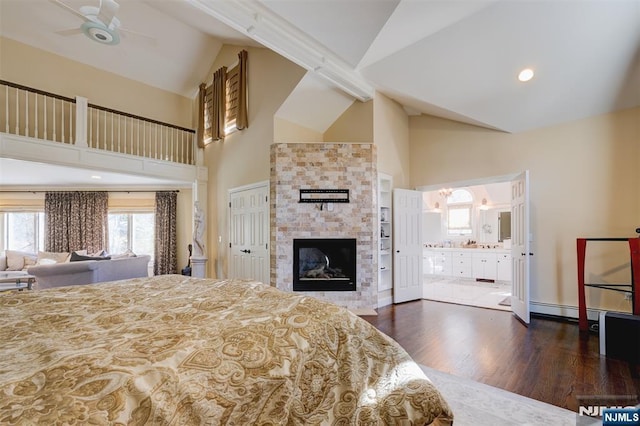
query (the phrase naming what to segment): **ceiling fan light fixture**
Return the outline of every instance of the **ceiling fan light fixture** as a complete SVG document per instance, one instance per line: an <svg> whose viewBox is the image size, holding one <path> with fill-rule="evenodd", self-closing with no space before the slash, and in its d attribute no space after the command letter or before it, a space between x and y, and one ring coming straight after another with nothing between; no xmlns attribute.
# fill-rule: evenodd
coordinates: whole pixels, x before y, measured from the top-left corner
<svg viewBox="0 0 640 426"><path fill-rule="evenodd" d="M82 24L81 28L84 34L90 39L99 43L109 45L116 45L120 42L120 38L117 32L106 27L101 23L97 22L87 21Z"/></svg>
<svg viewBox="0 0 640 426"><path fill-rule="evenodd" d="M534 76L534 72L533 70L529 68L524 68L518 75L518 80L522 82L526 82L530 81L533 77Z"/></svg>

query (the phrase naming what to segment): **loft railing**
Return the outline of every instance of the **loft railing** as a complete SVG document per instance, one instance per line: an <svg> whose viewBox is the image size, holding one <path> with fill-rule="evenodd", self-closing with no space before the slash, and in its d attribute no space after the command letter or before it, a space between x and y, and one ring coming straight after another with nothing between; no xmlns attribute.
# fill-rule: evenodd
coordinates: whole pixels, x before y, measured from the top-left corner
<svg viewBox="0 0 640 426"><path fill-rule="evenodd" d="M87 99L82 97L70 98L5 81L0 80L0 132L58 142L83 147L95 148L109 151L186 164L195 164L194 148L195 144L195 131L193 130L88 103Z"/></svg>

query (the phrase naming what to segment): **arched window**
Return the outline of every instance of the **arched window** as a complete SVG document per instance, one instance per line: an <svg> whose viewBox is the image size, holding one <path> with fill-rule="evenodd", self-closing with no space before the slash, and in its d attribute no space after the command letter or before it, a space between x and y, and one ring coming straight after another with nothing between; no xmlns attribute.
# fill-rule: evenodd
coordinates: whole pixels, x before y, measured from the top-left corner
<svg viewBox="0 0 640 426"><path fill-rule="evenodd" d="M455 189L447 198L447 229L448 235L472 235L472 216L473 196L470 191L463 189Z"/></svg>

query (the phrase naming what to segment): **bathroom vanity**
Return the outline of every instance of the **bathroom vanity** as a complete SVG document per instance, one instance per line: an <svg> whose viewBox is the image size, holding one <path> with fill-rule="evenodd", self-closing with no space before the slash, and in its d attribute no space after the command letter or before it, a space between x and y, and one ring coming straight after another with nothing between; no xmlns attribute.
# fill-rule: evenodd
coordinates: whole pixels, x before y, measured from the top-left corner
<svg viewBox="0 0 640 426"><path fill-rule="evenodd" d="M425 274L482 280L505 281L511 281L512 276L511 251L503 248L452 248L426 247L423 251L423 270Z"/></svg>

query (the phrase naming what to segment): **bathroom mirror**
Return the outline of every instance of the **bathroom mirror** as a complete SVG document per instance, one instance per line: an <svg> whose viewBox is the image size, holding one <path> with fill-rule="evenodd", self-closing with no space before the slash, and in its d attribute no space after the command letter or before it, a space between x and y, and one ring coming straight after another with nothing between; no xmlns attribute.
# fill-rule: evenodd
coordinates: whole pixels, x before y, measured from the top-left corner
<svg viewBox="0 0 640 426"><path fill-rule="evenodd" d="M498 217L499 227L498 242L502 242L506 239L511 239L511 211L500 211Z"/></svg>

